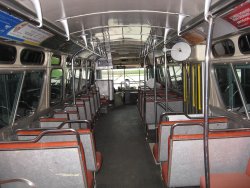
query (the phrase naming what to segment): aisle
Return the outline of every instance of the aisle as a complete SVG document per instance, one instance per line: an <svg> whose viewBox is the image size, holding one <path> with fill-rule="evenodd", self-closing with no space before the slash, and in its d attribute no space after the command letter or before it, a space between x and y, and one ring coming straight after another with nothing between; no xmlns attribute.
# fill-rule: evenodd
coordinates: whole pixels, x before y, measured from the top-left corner
<svg viewBox="0 0 250 188"><path fill-rule="evenodd" d="M100 117L97 123L95 131L95 135L97 150L102 152L103 158L103 165L100 172L96 174L97 188L137 188L141 187L146 188L162 188L163 186L160 175L160 167L155 165L148 143L145 140L143 127L141 125L141 121L136 106L130 105L125 106L121 106L114 109L107 114Z"/></svg>

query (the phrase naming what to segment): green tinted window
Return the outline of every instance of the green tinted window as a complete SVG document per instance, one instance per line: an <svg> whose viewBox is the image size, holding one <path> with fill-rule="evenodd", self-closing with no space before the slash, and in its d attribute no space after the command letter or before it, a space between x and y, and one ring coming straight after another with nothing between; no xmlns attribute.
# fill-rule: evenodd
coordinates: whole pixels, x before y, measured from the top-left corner
<svg viewBox="0 0 250 188"><path fill-rule="evenodd" d="M51 65L60 65L61 63L61 57L56 55L53 55L51 58Z"/></svg>

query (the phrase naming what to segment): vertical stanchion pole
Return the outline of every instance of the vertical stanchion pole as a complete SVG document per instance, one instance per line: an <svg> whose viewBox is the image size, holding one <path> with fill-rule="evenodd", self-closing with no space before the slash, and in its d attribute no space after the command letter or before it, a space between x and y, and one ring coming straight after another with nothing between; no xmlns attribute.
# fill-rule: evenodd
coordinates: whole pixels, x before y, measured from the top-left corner
<svg viewBox="0 0 250 188"><path fill-rule="evenodd" d="M156 67L155 52L155 47L153 47L153 63L154 79L154 113L155 121L154 121L155 123L155 127L157 127L157 94L156 79ZM157 132L157 129L156 130ZM157 140L156 141L157 143Z"/></svg>
<svg viewBox="0 0 250 188"><path fill-rule="evenodd" d="M165 106L166 108L165 110L167 113L168 109L168 79L167 64L167 49L165 45L163 49L164 55L164 62L165 76Z"/></svg>
<svg viewBox="0 0 250 188"><path fill-rule="evenodd" d="M111 95L110 90L110 80L109 69L109 65L107 70L108 72L107 71L108 75L108 90L109 102L111 98L110 93Z"/></svg>
<svg viewBox="0 0 250 188"><path fill-rule="evenodd" d="M72 87L73 101L74 106L76 103L76 97L75 94L76 96L75 91L75 77L74 66L74 62L75 56L72 56L71 64L72 78Z"/></svg>
<svg viewBox="0 0 250 188"><path fill-rule="evenodd" d="M204 82L205 80L204 87L204 132L204 158L205 172L206 188L210 188L210 175L209 156L209 145L208 141L209 127L208 119L209 109L209 93L210 81L209 77L210 65L209 60L210 62L210 56L212 39L213 27L214 26L213 19L212 15L209 15L208 13L206 20L208 23L208 31L206 44L205 59L205 67Z"/></svg>
<svg viewBox="0 0 250 188"><path fill-rule="evenodd" d="M147 130L146 123L146 86L147 88L146 82L147 78L146 75L147 77L146 66L146 60L147 56L145 56L144 59L144 87L143 102L144 100L143 107L143 118L145 129L146 130Z"/></svg>
<svg viewBox="0 0 250 188"><path fill-rule="evenodd" d="M140 73L140 65L139 67L139 81L138 88L140 85L140 76L141 78Z"/></svg>
<svg viewBox="0 0 250 188"><path fill-rule="evenodd" d="M88 91L88 83L87 85L88 81L88 62L86 59L85 64L85 81L86 95Z"/></svg>

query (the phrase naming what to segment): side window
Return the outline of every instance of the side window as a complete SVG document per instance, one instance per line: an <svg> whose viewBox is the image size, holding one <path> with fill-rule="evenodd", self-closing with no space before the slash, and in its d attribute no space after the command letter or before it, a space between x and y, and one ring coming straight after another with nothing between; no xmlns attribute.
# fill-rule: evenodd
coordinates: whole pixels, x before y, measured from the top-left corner
<svg viewBox="0 0 250 188"><path fill-rule="evenodd" d="M68 69L66 81L66 96L70 96L72 93L73 82L72 77L72 70L70 69ZM76 69L75 71L74 69L75 79L75 91L78 91L79 87L81 90L81 85L80 85L82 81L81 78L81 73L80 69Z"/></svg>
<svg viewBox="0 0 250 188"><path fill-rule="evenodd" d="M65 93L66 91L66 96L69 97L72 93L72 85L71 87L72 81L71 82L72 78L71 80L72 77L71 70L69 69L67 70L66 85L66 89Z"/></svg>
<svg viewBox="0 0 250 188"><path fill-rule="evenodd" d="M17 112L16 119L23 117L28 116L33 114L37 108L39 104L42 88L43 82L43 78L44 72L42 71L36 71L34 72L26 72L24 80L22 90L18 106Z"/></svg>
<svg viewBox="0 0 250 188"><path fill-rule="evenodd" d="M17 52L15 47L3 44L0 44L0 52L1 50L0 57L0 64L14 64L16 57Z"/></svg>
<svg viewBox="0 0 250 188"><path fill-rule="evenodd" d="M14 107L16 103L17 97L20 90L20 88L22 77L22 73L17 73L11 74L7 73L9 74L0 74L0 128L2 128L9 125L12 117L13 117Z"/></svg>
<svg viewBox="0 0 250 188"><path fill-rule="evenodd" d="M63 94L63 70L61 69L52 69L51 74L51 87L50 100L50 104L53 105L57 104L57 103L61 102Z"/></svg>
<svg viewBox="0 0 250 188"><path fill-rule="evenodd" d="M234 111L235 111L243 106L239 93L237 86L236 81L233 75L233 73L229 65L215 65L215 68L218 85L221 93L222 98L226 107L231 110Z"/></svg>
<svg viewBox="0 0 250 188"><path fill-rule="evenodd" d="M250 65L248 64L239 65L241 64L234 66L236 70L237 76L238 74L239 81L241 85L243 91L245 95L248 111L250 110L250 94L249 96L250 88Z"/></svg>
<svg viewBox="0 0 250 188"><path fill-rule="evenodd" d="M75 72L75 91L77 91L79 89L81 80L80 79L81 74L80 69L76 69Z"/></svg>
<svg viewBox="0 0 250 188"><path fill-rule="evenodd" d="M242 34L239 38L238 43L239 48L241 52L241 53L246 54L250 54L250 34L244 34L243 36Z"/></svg>
<svg viewBox="0 0 250 188"><path fill-rule="evenodd" d="M235 52L235 47L233 41L229 40L231 39L227 39L216 43L212 46L212 50L213 56L218 58L219 57L224 57L233 56Z"/></svg>
<svg viewBox="0 0 250 188"><path fill-rule="evenodd" d="M182 91L183 86L182 79L182 66L180 65L169 65L169 67L168 67L170 79L171 85L172 88L178 90L178 91ZM165 77L165 73L164 71L164 75Z"/></svg>
<svg viewBox="0 0 250 188"><path fill-rule="evenodd" d="M42 65L44 62L44 53L41 51L37 51L29 49L24 49L23 51L22 49L21 56L21 63L25 65Z"/></svg>

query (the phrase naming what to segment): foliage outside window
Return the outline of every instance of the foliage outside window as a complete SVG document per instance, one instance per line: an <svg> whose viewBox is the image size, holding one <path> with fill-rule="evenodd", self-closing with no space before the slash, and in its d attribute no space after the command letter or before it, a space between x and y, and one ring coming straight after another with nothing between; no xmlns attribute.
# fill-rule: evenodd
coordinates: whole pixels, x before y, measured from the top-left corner
<svg viewBox="0 0 250 188"><path fill-rule="evenodd" d="M61 102L63 95L63 70L61 69L53 69L51 72L51 87L50 100L50 104L52 105L59 104L57 103Z"/></svg>
<svg viewBox="0 0 250 188"><path fill-rule="evenodd" d="M51 58L51 63L52 67L54 65L60 65L61 63L61 57L57 55L53 55Z"/></svg>

